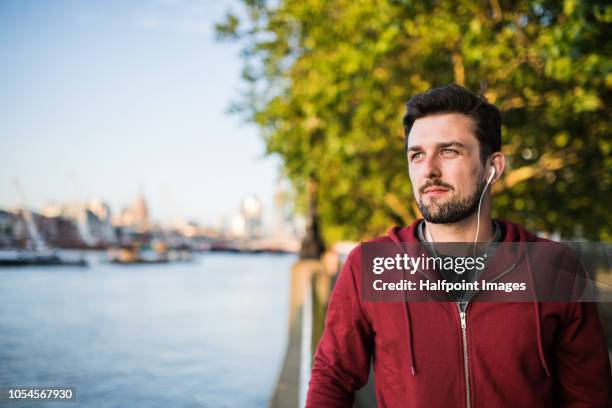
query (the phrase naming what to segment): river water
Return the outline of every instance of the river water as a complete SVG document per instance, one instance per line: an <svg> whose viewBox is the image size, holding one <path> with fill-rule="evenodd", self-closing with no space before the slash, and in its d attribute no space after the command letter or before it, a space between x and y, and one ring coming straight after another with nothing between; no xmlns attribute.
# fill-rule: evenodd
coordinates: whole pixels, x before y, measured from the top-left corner
<svg viewBox="0 0 612 408"><path fill-rule="evenodd" d="M296 257L288 255L243 255L210 253L197 255L193 262L159 265L111 265L100 260L100 254L90 254L91 267L15 268L0 269L0 387L17 386L67 386L76 388L77 403L8 403L10 407L50 406L55 407L266 407L273 391L282 362L287 341L289 271Z"/></svg>

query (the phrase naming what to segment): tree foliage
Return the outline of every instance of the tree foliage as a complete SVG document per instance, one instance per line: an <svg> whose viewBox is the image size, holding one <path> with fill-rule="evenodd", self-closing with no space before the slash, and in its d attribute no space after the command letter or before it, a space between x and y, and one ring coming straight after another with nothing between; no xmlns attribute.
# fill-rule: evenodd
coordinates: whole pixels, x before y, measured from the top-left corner
<svg viewBox="0 0 612 408"><path fill-rule="evenodd" d="M612 86L610 31L612 6L592 1L458 1L281 0L273 6L263 1L244 0L239 16L231 14L216 26L220 39L242 41L245 60L243 76L248 86L234 108L260 127L268 152L282 157L284 171L296 189L298 204L305 209L309 180L316 179L321 224L326 240L362 239L382 232L394 224L405 224L418 216L408 179L401 121L406 102L414 93L455 81L477 92L486 83L485 97L504 111L503 143L510 167L495 189L494 215L516 221L535 231L560 233L565 238L581 237L610 241L612 162L609 97Z"/></svg>

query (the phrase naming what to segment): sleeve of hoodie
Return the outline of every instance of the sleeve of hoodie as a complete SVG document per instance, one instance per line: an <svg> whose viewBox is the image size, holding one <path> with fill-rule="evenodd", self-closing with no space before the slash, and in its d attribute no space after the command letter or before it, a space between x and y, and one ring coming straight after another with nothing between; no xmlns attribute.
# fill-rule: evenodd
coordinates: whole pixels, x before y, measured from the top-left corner
<svg viewBox="0 0 612 408"><path fill-rule="evenodd" d="M323 407L327 408L344 407L352 407L354 399L354 392L366 384L369 374L373 334L370 324L365 316L360 297L360 248L356 247L349 255L338 277L329 301L324 330L315 354L309 387L306 407L311 408Z"/></svg>
<svg viewBox="0 0 612 408"><path fill-rule="evenodd" d="M559 407L568 408L603 408L612 406L612 378L608 352L601 324L595 303L574 302L569 305L569 316L559 335L556 350L558 397L559 395Z"/></svg>

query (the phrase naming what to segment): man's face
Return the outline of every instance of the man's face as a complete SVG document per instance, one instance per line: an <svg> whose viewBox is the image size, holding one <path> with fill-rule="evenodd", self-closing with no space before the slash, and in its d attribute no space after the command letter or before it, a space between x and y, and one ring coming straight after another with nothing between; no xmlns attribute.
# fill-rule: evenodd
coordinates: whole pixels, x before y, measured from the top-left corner
<svg viewBox="0 0 612 408"><path fill-rule="evenodd" d="M415 121L408 137L408 154L409 173L417 203L424 218L429 222L443 224L457 222L471 215L476 211L480 197L485 185L484 167L480 159L479 143L475 136L475 125L470 117L455 113L449 113L423 117Z"/></svg>

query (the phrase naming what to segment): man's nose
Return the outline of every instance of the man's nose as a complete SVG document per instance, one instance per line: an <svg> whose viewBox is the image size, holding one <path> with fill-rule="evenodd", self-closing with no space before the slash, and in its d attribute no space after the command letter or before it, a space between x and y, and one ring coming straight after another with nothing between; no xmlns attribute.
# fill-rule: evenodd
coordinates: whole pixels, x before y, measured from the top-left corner
<svg viewBox="0 0 612 408"><path fill-rule="evenodd" d="M441 172L437 157L433 156L429 156L425 161L424 165L425 167L425 174L428 179L439 178L441 177Z"/></svg>

